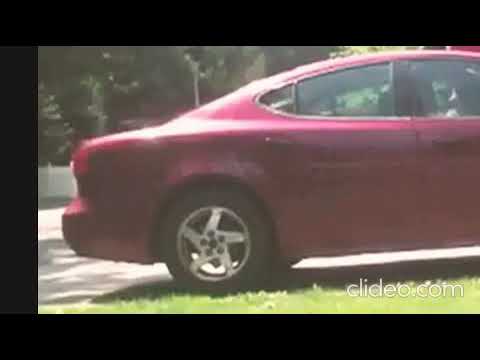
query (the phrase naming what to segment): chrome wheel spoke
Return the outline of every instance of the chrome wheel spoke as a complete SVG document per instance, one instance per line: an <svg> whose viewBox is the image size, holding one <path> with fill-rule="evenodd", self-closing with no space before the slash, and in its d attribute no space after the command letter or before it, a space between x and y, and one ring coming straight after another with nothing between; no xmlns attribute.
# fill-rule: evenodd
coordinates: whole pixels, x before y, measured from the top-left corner
<svg viewBox="0 0 480 360"><path fill-rule="evenodd" d="M213 208L209 219L205 228L205 234L209 232L213 232L217 231L222 215L223 211L221 208Z"/></svg>
<svg viewBox="0 0 480 360"><path fill-rule="evenodd" d="M220 257L221 264L222 264L225 269L225 273L228 277L229 276L233 275L234 272L233 263L229 252L228 249L225 249L225 251Z"/></svg>
<svg viewBox="0 0 480 360"><path fill-rule="evenodd" d="M184 226L181 231L182 236L189 240L192 245L199 251L201 251L201 245L200 243L202 238L201 234L198 233L190 227L186 226Z"/></svg>
<svg viewBox="0 0 480 360"><path fill-rule="evenodd" d="M217 235L225 240L225 243L229 245L232 244L237 244L244 243L246 239L246 237L243 233L239 232L227 231L217 231Z"/></svg>

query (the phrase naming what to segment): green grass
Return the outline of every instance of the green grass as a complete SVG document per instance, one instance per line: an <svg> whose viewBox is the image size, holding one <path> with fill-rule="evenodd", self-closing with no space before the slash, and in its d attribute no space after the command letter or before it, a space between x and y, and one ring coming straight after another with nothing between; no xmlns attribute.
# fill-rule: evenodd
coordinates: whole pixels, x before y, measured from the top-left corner
<svg viewBox="0 0 480 360"><path fill-rule="evenodd" d="M143 293L128 297L127 300L115 299L108 300L104 303L72 306L44 306L38 308L39 313L44 314L218 314L394 314L459 314L463 313L474 314L480 314L480 278L474 277L447 281L449 285L462 285L464 289L464 296L435 298L421 298L415 297L403 298L399 296L392 298L378 298L350 297L343 286L324 288L315 285L299 290L243 293L238 295L218 297L214 296L169 293L160 295L155 293L155 289L142 289ZM423 282L407 282L411 286L418 286Z"/></svg>

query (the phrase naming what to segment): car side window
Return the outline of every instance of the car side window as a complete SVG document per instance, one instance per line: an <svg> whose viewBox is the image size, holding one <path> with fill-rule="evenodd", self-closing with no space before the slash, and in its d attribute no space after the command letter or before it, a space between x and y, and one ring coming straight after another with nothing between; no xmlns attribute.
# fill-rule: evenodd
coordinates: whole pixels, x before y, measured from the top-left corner
<svg viewBox="0 0 480 360"><path fill-rule="evenodd" d="M431 60L427 61L412 61L410 64L410 71L416 95L414 105L414 116L423 117L456 118L475 116L480 116L480 63L450 60L446 61L442 60Z"/></svg>
<svg viewBox="0 0 480 360"><path fill-rule="evenodd" d="M300 115L334 117L390 117L394 115L393 66L389 63L368 66L345 70L304 80L297 84L297 113Z"/></svg>
<svg viewBox="0 0 480 360"><path fill-rule="evenodd" d="M276 90L274 90L264 95L260 98L259 102L273 110L280 111L288 113L295 113L295 105L293 85L290 85L283 88Z"/></svg>

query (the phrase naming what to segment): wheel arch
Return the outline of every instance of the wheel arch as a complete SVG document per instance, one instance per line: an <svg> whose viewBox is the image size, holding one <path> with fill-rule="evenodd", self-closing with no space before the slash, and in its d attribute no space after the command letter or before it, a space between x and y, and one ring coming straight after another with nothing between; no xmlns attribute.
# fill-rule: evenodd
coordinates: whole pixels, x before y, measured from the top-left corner
<svg viewBox="0 0 480 360"><path fill-rule="evenodd" d="M161 244L165 240L158 237L161 232L163 222L169 210L176 201L192 192L207 188L216 188L229 189L243 193L256 205L262 214L269 228L272 245L276 255L280 255L279 245L277 240L276 225L271 212L263 198L258 193L253 186L240 179L233 176L221 174L222 175L196 175L182 181L172 187L158 204L154 212L153 223L150 233L150 250L153 255L154 260L160 262L164 260L158 250L159 246L158 240Z"/></svg>

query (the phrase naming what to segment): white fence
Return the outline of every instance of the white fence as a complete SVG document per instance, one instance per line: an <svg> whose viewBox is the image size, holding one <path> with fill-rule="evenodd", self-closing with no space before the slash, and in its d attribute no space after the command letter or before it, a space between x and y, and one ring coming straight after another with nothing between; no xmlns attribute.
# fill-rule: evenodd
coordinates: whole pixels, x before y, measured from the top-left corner
<svg viewBox="0 0 480 360"><path fill-rule="evenodd" d="M70 167L53 167L47 166L47 167L38 167L38 198L57 197L64 197L73 198L76 193L76 186L74 177Z"/></svg>

